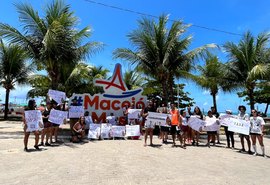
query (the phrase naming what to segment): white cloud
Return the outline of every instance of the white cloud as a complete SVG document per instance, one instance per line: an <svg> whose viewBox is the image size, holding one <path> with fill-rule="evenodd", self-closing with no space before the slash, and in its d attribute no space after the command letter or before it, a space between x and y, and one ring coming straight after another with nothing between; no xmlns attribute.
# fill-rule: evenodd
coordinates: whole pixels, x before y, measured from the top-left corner
<svg viewBox="0 0 270 185"><path fill-rule="evenodd" d="M208 105L208 102L204 102L203 105L204 106Z"/></svg>
<svg viewBox="0 0 270 185"><path fill-rule="evenodd" d="M210 95L210 91L208 90L204 90L202 94L205 95Z"/></svg>

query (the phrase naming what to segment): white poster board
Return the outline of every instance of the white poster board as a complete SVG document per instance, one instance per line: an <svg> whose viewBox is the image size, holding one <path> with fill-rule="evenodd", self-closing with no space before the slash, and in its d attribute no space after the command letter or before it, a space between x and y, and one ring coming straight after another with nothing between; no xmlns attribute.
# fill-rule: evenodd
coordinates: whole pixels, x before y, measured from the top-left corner
<svg viewBox="0 0 270 185"><path fill-rule="evenodd" d="M63 102L61 101L66 99L66 95L65 92L54 90L49 89L48 94L49 96L59 104Z"/></svg>
<svg viewBox="0 0 270 185"><path fill-rule="evenodd" d="M220 129L220 125L217 123L217 119L215 117L209 118L211 117L206 117L205 122L205 124L203 128L204 131L218 131Z"/></svg>
<svg viewBox="0 0 270 185"><path fill-rule="evenodd" d="M103 123L101 125L101 131L100 135L102 139L106 139L111 138L111 126L112 128L111 124Z"/></svg>
<svg viewBox="0 0 270 185"><path fill-rule="evenodd" d="M188 125L194 130L198 131L198 132L202 131L202 129L205 124L205 123L204 121L200 119L195 116L191 116L188 120Z"/></svg>
<svg viewBox="0 0 270 185"><path fill-rule="evenodd" d="M128 109L128 119L139 119L141 111L141 109Z"/></svg>
<svg viewBox="0 0 270 185"><path fill-rule="evenodd" d="M27 130L27 132L31 132L39 130L42 130L44 128L43 123L42 115L40 110L28 110L24 112L25 114L25 119L27 126L26 132Z"/></svg>
<svg viewBox="0 0 270 185"><path fill-rule="evenodd" d="M249 135L250 131L250 122L248 121L234 118L230 118L231 123L229 124L228 129L230 131L235 132L246 135Z"/></svg>
<svg viewBox="0 0 270 185"><path fill-rule="evenodd" d="M152 112L148 112L148 115L146 119L148 119L145 121L150 122L156 125L160 125L161 126L166 125L166 121L167 117L171 117L170 116L169 114L160 113Z"/></svg>
<svg viewBox="0 0 270 185"><path fill-rule="evenodd" d="M228 127L229 125L232 121L229 119L234 118L236 118L236 116L227 114L220 114L219 119L220 117L220 125L223 126Z"/></svg>
<svg viewBox="0 0 270 185"><path fill-rule="evenodd" d="M63 111L52 109L50 112L49 118L48 120L52 123L59 124L59 125L63 124L64 120L67 119L67 115L68 113L67 111Z"/></svg>
<svg viewBox="0 0 270 185"><path fill-rule="evenodd" d="M102 124L90 124L89 129L88 138L91 139L99 139L100 135L101 127L100 129L101 125Z"/></svg>
<svg viewBox="0 0 270 185"><path fill-rule="evenodd" d="M79 117L84 115L84 107L82 106L70 106L69 109L69 118L79 118Z"/></svg>
<svg viewBox="0 0 270 185"><path fill-rule="evenodd" d="M127 127L123 126L112 126L111 129L111 137L121 137L119 138L125 137L125 128Z"/></svg>
<svg viewBox="0 0 270 185"><path fill-rule="evenodd" d="M140 132L140 125L126 125L126 135L127 137L132 136L140 136L141 135Z"/></svg>

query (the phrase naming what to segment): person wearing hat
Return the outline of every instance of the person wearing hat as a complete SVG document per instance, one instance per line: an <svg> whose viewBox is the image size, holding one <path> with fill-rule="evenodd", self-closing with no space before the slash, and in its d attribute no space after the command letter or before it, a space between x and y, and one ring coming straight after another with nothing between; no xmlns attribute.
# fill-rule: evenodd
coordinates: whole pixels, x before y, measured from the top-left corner
<svg viewBox="0 0 270 185"><path fill-rule="evenodd" d="M228 126L224 126L225 135L226 135L227 144L227 148L231 148L232 145L232 149L234 149L234 142L235 144L234 139L234 132L228 130ZM226 114L231 115L232 115L232 111L230 110L226 110ZM231 142L231 145L230 144Z"/></svg>
<svg viewBox="0 0 270 185"><path fill-rule="evenodd" d="M240 139L242 148L240 151L241 152L245 152L244 138L246 139L248 146L248 153L251 154L252 154L251 149L251 144L250 137L249 135L239 134ZM242 105L241 104L238 108L239 112L238 117L238 119L240 119L248 121L250 120L250 116L246 113L245 114L246 110L246 107Z"/></svg>

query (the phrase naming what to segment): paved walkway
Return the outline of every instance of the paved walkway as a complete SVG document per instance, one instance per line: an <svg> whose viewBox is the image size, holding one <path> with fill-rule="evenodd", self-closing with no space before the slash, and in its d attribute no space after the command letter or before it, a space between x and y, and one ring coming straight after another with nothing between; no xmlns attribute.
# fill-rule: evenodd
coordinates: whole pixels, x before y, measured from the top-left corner
<svg viewBox="0 0 270 185"><path fill-rule="evenodd" d="M226 149L224 136L220 137L223 144L211 148L205 147L205 140L203 140L199 147L189 146L185 149L178 147L171 148L171 144L161 145L159 140L155 137L154 142L156 147L143 147L143 140L109 140L97 141L79 144L70 143L65 137L60 137L62 143L53 145L55 147L43 147L41 151L33 150L34 140L33 134L29 140L29 147L32 151L28 153L23 151L23 135L21 122L7 122L1 121L0 124L0 184L7 185L11 184L28 185L34 184L45 185L51 184L62 185L69 185L77 184L81 185L98 184L119 184L123 185L132 184L159 184L216 185L237 185L241 184L246 185L270 185L270 158L239 153L238 150ZM264 138L266 149L266 153L270 155L270 139ZM240 149L239 137L235 135L236 143L236 148ZM259 152L261 152L260 147L257 147Z"/></svg>

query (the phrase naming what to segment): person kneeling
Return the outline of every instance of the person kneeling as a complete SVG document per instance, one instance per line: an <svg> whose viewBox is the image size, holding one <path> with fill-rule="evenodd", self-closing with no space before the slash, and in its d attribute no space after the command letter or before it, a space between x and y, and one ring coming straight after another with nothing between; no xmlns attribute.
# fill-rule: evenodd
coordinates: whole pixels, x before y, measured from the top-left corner
<svg viewBox="0 0 270 185"><path fill-rule="evenodd" d="M78 122L75 123L73 127L73 133L72 142L76 143L82 141L83 137L84 139L85 133L85 120L84 116L81 116L78 121Z"/></svg>

